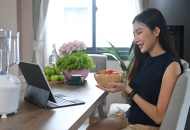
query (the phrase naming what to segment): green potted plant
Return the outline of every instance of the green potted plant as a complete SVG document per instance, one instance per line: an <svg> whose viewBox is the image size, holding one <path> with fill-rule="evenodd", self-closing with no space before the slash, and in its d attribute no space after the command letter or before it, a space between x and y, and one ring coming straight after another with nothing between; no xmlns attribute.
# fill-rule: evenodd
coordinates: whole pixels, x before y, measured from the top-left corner
<svg viewBox="0 0 190 130"><path fill-rule="evenodd" d="M95 67L95 66L91 57L89 57L86 53L85 55L86 47L84 43L85 42L75 40L75 41L70 42L68 43L64 43L59 49L60 56L61 58L56 62L56 66L60 68L61 68L62 73L64 74L67 80L71 80L71 75L74 74L82 74L84 79L88 76L89 70L90 68L94 69Z"/></svg>
<svg viewBox="0 0 190 130"><path fill-rule="evenodd" d="M129 63L128 66L126 66L121 58L121 57L118 51L109 41L104 38L107 42L111 45L112 51L108 49L104 48L101 48L101 49L106 51L108 53L101 53L108 56L111 56L116 59L121 68L125 74L124 82L127 83L127 76L129 72L134 58L133 45L134 42L132 42L131 47L129 49L129 54L128 59Z"/></svg>

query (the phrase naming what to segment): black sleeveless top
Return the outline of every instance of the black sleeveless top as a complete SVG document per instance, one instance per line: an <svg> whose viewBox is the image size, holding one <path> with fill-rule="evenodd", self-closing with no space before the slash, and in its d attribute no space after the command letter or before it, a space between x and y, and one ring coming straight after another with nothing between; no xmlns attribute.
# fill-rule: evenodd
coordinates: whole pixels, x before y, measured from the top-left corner
<svg viewBox="0 0 190 130"><path fill-rule="evenodd" d="M156 106L158 101L158 98L160 91L162 80L162 78L164 74L166 69L171 63L175 61L179 63L181 67L181 71L183 74L183 67L179 61L176 57L167 52L155 57L150 57L150 55L148 54L144 62L131 82L131 87L136 90L137 94L145 100L150 103ZM138 124L149 125L157 127L161 126L159 125L161 124L156 124L147 114L143 112L139 106L132 100L132 104L130 108L127 110L126 115L128 119L131 124Z"/></svg>

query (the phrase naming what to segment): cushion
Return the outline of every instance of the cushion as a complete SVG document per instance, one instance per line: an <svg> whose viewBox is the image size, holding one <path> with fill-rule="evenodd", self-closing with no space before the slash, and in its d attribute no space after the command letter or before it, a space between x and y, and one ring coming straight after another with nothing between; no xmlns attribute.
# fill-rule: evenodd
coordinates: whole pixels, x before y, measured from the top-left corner
<svg viewBox="0 0 190 130"><path fill-rule="evenodd" d="M127 111L130 107L130 105L128 104L114 103L112 105L111 103L109 114L109 116L116 113L118 111L120 110L118 108L122 109L123 111Z"/></svg>
<svg viewBox="0 0 190 130"><path fill-rule="evenodd" d="M188 69L189 67L189 63L182 59L180 59L182 63L184 70L184 71Z"/></svg>

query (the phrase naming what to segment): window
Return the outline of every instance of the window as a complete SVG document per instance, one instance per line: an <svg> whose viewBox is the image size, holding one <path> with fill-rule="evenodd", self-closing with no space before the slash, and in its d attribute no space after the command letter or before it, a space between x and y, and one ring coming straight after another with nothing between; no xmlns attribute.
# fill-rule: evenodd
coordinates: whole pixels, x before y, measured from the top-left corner
<svg viewBox="0 0 190 130"><path fill-rule="evenodd" d="M88 7L66 7L64 8L65 22L67 24L87 24L88 22Z"/></svg>
<svg viewBox="0 0 190 130"><path fill-rule="evenodd" d="M49 49L51 52L51 46L56 42L57 49L64 43L75 40L80 40L84 41L87 46L87 53L94 54L98 54L105 52L99 47L105 47L109 49L111 48L109 44L102 37L106 38L109 41L116 47L117 47L121 55L122 59L127 59L128 51L133 39L132 27L133 11L133 4L132 0L57 0L55 1L50 1L49 9L48 13L47 22L47 39L48 45L50 45ZM108 59L113 59L112 57L108 57Z"/></svg>
<svg viewBox="0 0 190 130"><path fill-rule="evenodd" d="M133 16L132 12L133 10L132 1L130 0L96 0L96 5L98 9L96 13L96 46L99 47L109 47L109 45L104 39L100 37L100 35L104 37L109 41L114 44L115 47L130 47L131 44L133 39L133 35L132 30L133 32L132 25L132 20Z"/></svg>

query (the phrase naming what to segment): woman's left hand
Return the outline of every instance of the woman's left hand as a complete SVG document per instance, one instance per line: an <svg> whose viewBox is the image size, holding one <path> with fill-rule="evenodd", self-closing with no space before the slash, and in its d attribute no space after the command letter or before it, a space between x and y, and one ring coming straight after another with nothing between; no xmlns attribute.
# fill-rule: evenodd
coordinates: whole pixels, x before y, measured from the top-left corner
<svg viewBox="0 0 190 130"><path fill-rule="evenodd" d="M115 87L111 88L106 88L98 84L98 85L95 86L105 91L112 92L112 93L116 92L123 91L127 92L131 90L129 89L133 90L130 88L131 87L124 83L117 83L111 82L108 84Z"/></svg>

